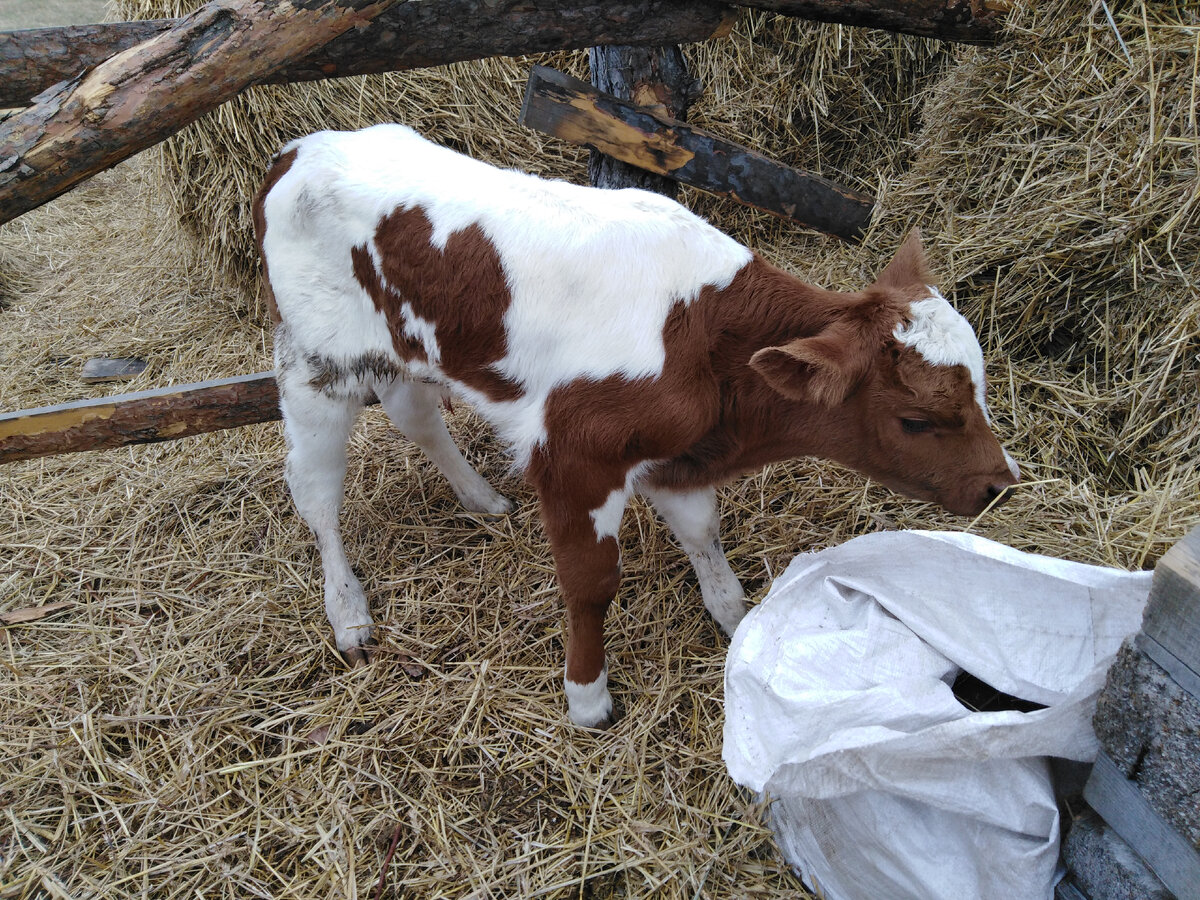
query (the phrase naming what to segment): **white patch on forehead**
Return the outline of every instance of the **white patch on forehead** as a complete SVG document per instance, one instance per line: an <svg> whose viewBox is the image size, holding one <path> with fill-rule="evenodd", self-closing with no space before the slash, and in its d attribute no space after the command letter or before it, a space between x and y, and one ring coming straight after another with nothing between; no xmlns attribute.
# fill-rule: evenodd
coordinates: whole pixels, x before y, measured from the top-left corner
<svg viewBox="0 0 1200 900"><path fill-rule="evenodd" d="M911 303L907 323L903 322L897 325L894 335L897 340L919 352L931 365L963 365L968 369L975 391L976 399L986 421L990 422L985 397L985 379L983 354L974 330L964 317L950 305L935 287L930 286L931 297Z"/></svg>

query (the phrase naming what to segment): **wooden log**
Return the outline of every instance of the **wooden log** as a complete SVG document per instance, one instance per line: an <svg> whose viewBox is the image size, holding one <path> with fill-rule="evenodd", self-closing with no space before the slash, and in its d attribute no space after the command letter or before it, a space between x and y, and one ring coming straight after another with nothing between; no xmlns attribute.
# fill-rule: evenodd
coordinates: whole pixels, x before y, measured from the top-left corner
<svg viewBox="0 0 1200 900"><path fill-rule="evenodd" d="M691 76L678 46L642 47L616 45L589 48L590 81L599 92L643 106L652 107L666 116L681 121L686 120L688 108L702 93L702 84ZM678 181L649 172L593 149L589 158L589 181L593 186L612 189L631 187L655 191L676 200L678 193Z"/></svg>
<svg viewBox="0 0 1200 900"><path fill-rule="evenodd" d="M737 5L765 10L816 21L882 29L902 33L964 43L985 45L997 43L1003 33L1002 14L1012 7L1010 0L733 0Z"/></svg>
<svg viewBox="0 0 1200 900"><path fill-rule="evenodd" d="M870 219L874 199L815 175L788 167L712 134L596 91L591 85L539 65L530 74L520 119L528 127L595 149L639 167L842 238L853 239L860 236Z"/></svg>
<svg viewBox="0 0 1200 900"><path fill-rule="evenodd" d="M282 68L258 78L255 83L283 83L411 69L473 59L614 44L651 46L699 41L725 34L731 29L737 13L730 7L714 0L537 0L425 0L393 6L364 28L347 32L306 57L289 60ZM35 95L104 61L110 56L178 25L179 19L24 30L0 34L0 107L25 105Z"/></svg>
<svg viewBox="0 0 1200 900"><path fill-rule="evenodd" d="M79 25L0 32L0 108L24 107L32 98L61 81L75 77L84 71L137 44L154 37L172 27L176 20L160 19L137 22Z"/></svg>
<svg viewBox="0 0 1200 900"><path fill-rule="evenodd" d="M115 56L83 75L40 94L37 104L0 123L0 222L7 221L58 196L81 181L162 140L295 57L307 55L351 27L364 24L400 0L213 0L166 31Z"/></svg>
<svg viewBox="0 0 1200 900"><path fill-rule="evenodd" d="M273 372L261 373L20 411L0 415L0 463L66 453L169 440L234 427L279 419L278 392Z"/></svg>

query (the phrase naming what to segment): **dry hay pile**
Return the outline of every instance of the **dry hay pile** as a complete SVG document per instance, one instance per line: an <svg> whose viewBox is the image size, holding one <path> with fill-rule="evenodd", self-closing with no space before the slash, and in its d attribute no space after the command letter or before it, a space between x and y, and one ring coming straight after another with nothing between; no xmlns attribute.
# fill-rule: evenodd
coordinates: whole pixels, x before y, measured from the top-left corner
<svg viewBox="0 0 1200 900"><path fill-rule="evenodd" d="M346 540L382 626L380 662L349 672L333 651L321 609L318 558L281 485L279 426L261 426L155 446L15 464L0 469L0 612L65 602L56 615L4 628L0 716L0 897L370 897L392 843L388 897L617 896L736 897L804 895L775 853L754 799L728 782L720 759L722 638L703 612L684 558L644 506L635 505L624 526L625 588L609 619L613 689L626 717L602 736L570 728L560 690L562 628L551 564L530 493L467 411L452 423L470 458L520 506L510 518L491 522L461 512L444 482L371 410L353 440L345 515ZM1200 17L1185 1L1123 4L1112 28L1099 4L1062 0L1016 16L1005 47L977 50L753 15L730 38L688 51L710 91L692 119L787 160L881 194L877 227L861 247L850 247L696 194L687 202L774 260L828 286L861 286L912 224L920 224L945 289L976 324L988 353L996 425L1032 482L1003 510L966 524L814 460L775 466L724 489L724 538L734 567L756 598L793 555L883 528L965 527L1024 549L1131 568L1150 564L1200 518L1197 408L1200 335L1197 77ZM267 157L286 139L313 128L398 119L484 159L583 179L582 154L514 126L528 62L492 61L387 77L255 91L167 145L0 230L0 408L16 409L109 392L77 381L78 367L90 355L139 355L151 365L129 390L268 368L270 335L251 279L245 206ZM172 14L159 3L124 0L118 16ZM582 70L579 53L553 61Z"/></svg>

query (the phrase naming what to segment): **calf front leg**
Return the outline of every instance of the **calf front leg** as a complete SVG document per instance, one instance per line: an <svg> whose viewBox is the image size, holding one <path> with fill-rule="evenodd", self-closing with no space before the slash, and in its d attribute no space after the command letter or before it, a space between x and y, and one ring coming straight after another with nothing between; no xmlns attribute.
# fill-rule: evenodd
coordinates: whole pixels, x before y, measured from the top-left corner
<svg viewBox="0 0 1200 900"><path fill-rule="evenodd" d="M438 385L397 380L376 386L376 391L392 423L422 450L445 476L464 507L473 511L496 515L508 512L512 506L509 501L497 493L485 479L468 463L454 442L438 409L442 388Z"/></svg>
<svg viewBox="0 0 1200 900"><path fill-rule="evenodd" d="M587 727L607 727L613 720L613 703L608 690L604 646L604 618L619 586L620 564L616 533L628 494L626 488L617 488L604 500L591 506L586 500L565 501L561 495L539 484L543 520L555 559L557 575L567 614L567 642L564 684L569 706L569 717L576 724Z"/></svg>

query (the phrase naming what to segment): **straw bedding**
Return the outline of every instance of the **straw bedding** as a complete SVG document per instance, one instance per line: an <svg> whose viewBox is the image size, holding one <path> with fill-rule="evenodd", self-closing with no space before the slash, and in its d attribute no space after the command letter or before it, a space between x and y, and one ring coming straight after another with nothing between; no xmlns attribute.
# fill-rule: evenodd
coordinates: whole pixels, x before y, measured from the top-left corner
<svg viewBox="0 0 1200 900"><path fill-rule="evenodd" d="M570 728L560 690L562 626L549 556L531 494L469 411L456 410L451 426L471 458L519 507L510 517L491 521L461 512L445 484L372 409L353 438L344 517L347 544L382 627L378 662L348 671L333 650L321 608L319 561L282 485L280 427L270 424L154 446L15 464L0 469L0 614L60 603L56 612L0 631L0 897L369 897L383 874L386 897L804 897L764 831L762 806L727 780L720 759L723 638L705 614L683 556L647 509L636 503L623 525L624 587L610 617L611 680L625 718L604 735ZM1029 482L1006 507L970 524L898 497L832 465L806 460L774 466L724 489L723 533L732 564L756 599L793 555L883 528L966 528L1028 550L1092 562L1144 568L1200 519L1198 440L1200 193L1196 94L1200 16L1183 1L1120 4L1113 28L1099 3L1060 0L1014 15L1007 45L984 50L747 15L731 38L687 51L709 90L692 119L780 158L880 195L877 224L862 246L849 246L690 192L685 202L782 265L827 286L857 287L870 278L912 224L920 224L944 289L977 326L989 358L994 420ZM139 355L151 364L128 390L268 369L269 336L254 280L245 206L269 154L296 133L395 118L484 159L581 180L582 153L514 126L528 59L249 93L173 141L0 230L0 409L23 408L111 392L77 379L89 355ZM150 0L121 0L118 17L176 12ZM581 74L580 53L550 60Z"/></svg>

